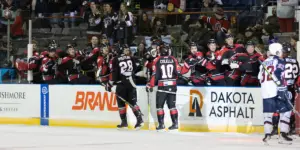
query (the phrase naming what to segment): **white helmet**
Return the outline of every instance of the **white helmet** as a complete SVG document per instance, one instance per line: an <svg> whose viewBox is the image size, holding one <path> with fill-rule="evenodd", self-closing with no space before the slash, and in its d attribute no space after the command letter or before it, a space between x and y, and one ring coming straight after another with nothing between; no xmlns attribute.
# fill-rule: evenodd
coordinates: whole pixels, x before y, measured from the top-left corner
<svg viewBox="0 0 300 150"><path fill-rule="evenodd" d="M283 47L280 43L271 43L273 44L269 45L269 51L270 55L277 56L281 56Z"/></svg>

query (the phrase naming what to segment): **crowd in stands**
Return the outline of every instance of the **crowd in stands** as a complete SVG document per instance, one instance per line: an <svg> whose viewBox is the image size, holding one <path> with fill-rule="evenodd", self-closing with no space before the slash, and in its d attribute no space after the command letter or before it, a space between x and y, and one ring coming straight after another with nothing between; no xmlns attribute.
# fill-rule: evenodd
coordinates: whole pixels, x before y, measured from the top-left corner
<svg viewBox="0 0 300 150"><path fill-rule="evenodd" d="M27 37L28 19L34 19L34 26L41 28L70 28L84 24L86 25L86 39L88 44L83 47L74 44L76 40L70 41L73 45L75 49L79 51L83 49L92 52L94 48L101 48L108 47L109 51L113 45L119 44L121 49L125 43L132 48L133 53L141 58L145 58L145 53L151 53L155 40L159 40L171 49L173 55L177 57L181 63L185 63L190 54L191 47L191 43L196 43L198 51L202 52L204 56L210 51L208 44L211 39L215 39L217 50L221 50L228 46L228 36L232 37L233 43L245 48L244 51L246 53L247 42L251 41L255 47L254 51L266 56L269 42L287 42L291 44L292 49L291 53L292 57L296 57L296 43L299 39L295 33L296 29L294 4L285 5L280 1L272 7L272 14L266 17L256 12L255 16L251 15L251 9L249 6L254 6L254 1L250 0L192 0L188 1L180 0L158 0L154 1L143 0L139 1L127 0L111 1L97 0L0 0L1 9L0 28L0 33L6 36L8 23L7 18L7 10L11 10L12 16L10 23L11 38L15 39ZM4 41L0 43L0 58L6 58L7 45ZM235 10L239 7L231 7L237 12L228 13L228 4L236 6L248 6L241 9L243 10ZM275 34L284 32L292 32L287 38L281 39ZM37 52L48 51L48 44L46 47L36 42L38 46ZM56 44L57 49L65 50L67 45L62 45ZM178 15L167 15L170 11ZM250 11L244 17L243 15L246 10ZM196 14L187 12L203 12ZM187 14L180 15L183 11ZM15 50L11 47L12 54ZM149 3L151 10L142 8L149 8ZM142 60L143 63L148 60ZM260 4L265 2L262 0Z"/></svg>

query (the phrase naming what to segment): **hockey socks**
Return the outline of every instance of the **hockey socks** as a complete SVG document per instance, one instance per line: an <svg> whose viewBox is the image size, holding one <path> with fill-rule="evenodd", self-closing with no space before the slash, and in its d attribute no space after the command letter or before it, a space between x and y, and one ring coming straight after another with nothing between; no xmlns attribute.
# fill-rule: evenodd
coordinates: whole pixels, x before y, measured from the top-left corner
<svg viewBox="0 0 300 150"><path fill-rule="evenodd" d="M121 124L116 126L118 127L116 128L122 129L123 128L127 129L128 127L127 118L126 111L126 107L121 107L120 109L119 107L119 112L121 120Z"/></svg>
<svg viewBox="0 0 300 150"><path fill-rule="evenodd" d="M158 108L157 111L157 116L159 125L158 126L156 129L157 130L164 130L165 129L164 120L164 110L162 108Z"/></svg>
<svg viewBox="0 0 300 150"><path fill-rule="evenodd" d="M136 116L137 122L135 126L135 130L136 128L137 130L143 127L144 125L144 123L141 115L139 106L137 104L136 106L135 104L134 109L132 109L135 116Z"/></svg>
<svg viewBox="0 0 300 150"><path fill-rule="evenodd" d="M178 128L178 112L176 108L172 108L174 109L170 109L170 113L172 122L172 126L171 126L167 129L172 130L177 130Z"/></svg>

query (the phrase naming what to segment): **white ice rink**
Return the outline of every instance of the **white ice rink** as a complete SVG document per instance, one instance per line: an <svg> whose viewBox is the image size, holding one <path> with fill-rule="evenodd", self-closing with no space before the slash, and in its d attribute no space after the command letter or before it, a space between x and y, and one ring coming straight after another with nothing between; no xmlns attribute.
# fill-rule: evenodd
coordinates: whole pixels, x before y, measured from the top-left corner
<svg viewBox="0 0 300 150"><path fill-rule="evenodd" d="M185 132L177 133L158 133L154 131L119 131L115 129L101 129L91 128L87 129L81 128L53 127L27 126L4 125L0 125L0 150L193 150L270 150L300 150L300 137L297 138L292 145L286 145L278 144L276 139L272 139L271 146L265 146L261 140L263 135L252 135L232 133L189 133Z"/></svg>

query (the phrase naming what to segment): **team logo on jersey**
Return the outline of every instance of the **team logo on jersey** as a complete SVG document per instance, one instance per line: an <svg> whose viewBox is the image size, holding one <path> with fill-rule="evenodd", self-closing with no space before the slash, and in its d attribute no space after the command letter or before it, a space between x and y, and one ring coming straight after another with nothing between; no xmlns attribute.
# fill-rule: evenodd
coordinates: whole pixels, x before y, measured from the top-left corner
<svg viewBox="0 0 300 150"><path fill-rule="evenodd" d="M193 89L191 89L190 92L190 102L189 109L190 107L189 112L189 116L194 117L202 117L202 114L201 110L203 106L204 102L203 100L204 98L201 92L197 90Z"/></svg>

